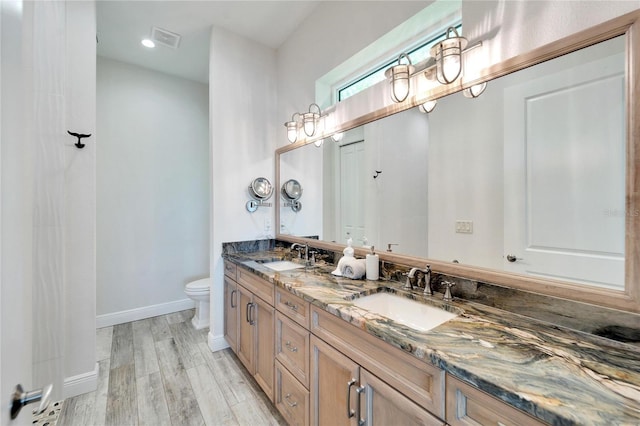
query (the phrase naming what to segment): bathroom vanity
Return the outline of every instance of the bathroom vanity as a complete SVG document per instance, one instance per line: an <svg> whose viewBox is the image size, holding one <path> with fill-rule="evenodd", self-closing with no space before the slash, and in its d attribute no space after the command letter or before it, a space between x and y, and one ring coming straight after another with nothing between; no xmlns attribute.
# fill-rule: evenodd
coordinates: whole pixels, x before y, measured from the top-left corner
<svg viewBox="0 0 640 426"><path fill-rule="evenodd" d="M358 424L511 425L564 424L638 424L640 420L640 352L634 347L530 319L511 313L461 300L443 303L441 293L430 297L417 290L402 290L402 282L351 280L330 275L333 264L279 271L268 269L269 261L288 257L286 248L225 255L225 336L231 347L288 422L293 425ZM431 330L424 331L356 306L355 301L378 292L411 299L458 315Z"/></svg>

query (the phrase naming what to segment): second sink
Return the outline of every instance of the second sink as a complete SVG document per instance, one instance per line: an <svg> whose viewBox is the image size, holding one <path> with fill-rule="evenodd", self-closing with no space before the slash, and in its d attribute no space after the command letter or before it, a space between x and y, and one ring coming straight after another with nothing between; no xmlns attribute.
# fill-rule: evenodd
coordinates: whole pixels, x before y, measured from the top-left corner
<svg viewBox="0 0 640 426"><path fill-rule="evenodd" d="M394 321L420 331L427 331L458 316L458 315L408 298L387 293L379 293L358 298L353 301L354 305L361 308L375 313L390 319Z"/></svg>

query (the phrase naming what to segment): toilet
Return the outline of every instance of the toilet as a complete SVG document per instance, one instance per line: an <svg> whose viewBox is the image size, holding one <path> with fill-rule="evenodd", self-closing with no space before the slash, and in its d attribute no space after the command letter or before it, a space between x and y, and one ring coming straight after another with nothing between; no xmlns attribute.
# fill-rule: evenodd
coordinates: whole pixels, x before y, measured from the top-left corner
<svg viewBox="0 0 640 426"><path fill-rule="evenodd" d="M185 292L188 297L195 301L195 314L192 320L192 323L195 329L201 329L209 327L209 320L210 312L209 314L210 296L210 278L204 278L188 283L185 287Z"/></svg>

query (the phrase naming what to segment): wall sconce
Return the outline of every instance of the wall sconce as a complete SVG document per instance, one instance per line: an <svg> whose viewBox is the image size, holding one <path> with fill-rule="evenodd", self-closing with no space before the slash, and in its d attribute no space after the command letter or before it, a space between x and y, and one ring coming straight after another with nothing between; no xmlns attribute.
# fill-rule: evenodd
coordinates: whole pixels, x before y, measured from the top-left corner
<svg viewBox="0 0 640 426"><path fill-rule="evenodd" d="M291 121L285 122L284 124L287 129L287 137L290 143L295 143L297 139L298 135L299 120L296 119L296 116L300 117L300 113L293 113Z"/></svg>
<svg viewBox="0 0 640 426"><path fill-rule="evenodd" d="M419 111L423 113L428 113L432 112L435 108L437 104L437 100L430 100L418 106Z"/></svg>
<svg viewBox="0 0 640 426"><path fill-rule="evenodd" d="M344 133L342 132L335 132L331 137L335 143L341 141L344 135Z"/></svg>
<svg viewBox="0 0 640 426"><path fill-rule="evenodd" d="M460 76L462 68L461 55L468 42L466 38L459 36L455 27L448 27L446 34L446 38L431 48L430 53L432 57L436 60L436 79L442 84L449 84L453 82ZM452 32L454 35L450 36Z"/></svg>
<svg viewBox="0 0 640 426"><path fill-rule="evenodd" d="M463 90L463 95L468 98L476 98L482 94L485 90L488 83L484 82L483 83L477 84L467 88Z"/></svg>
<svg viewBox="0 0 640 426"><path fill-rule="evenodd" d="M393 101L398 103L404 101L410 93L410 78L415 69L412 64L408 56L403 52L398 59L398 64L390 68L385 71L385 76L389 81L391 85L391 96ZM403 56L407 60L408 64L401 64Z"/></svg>
<svg viewBox="0 0 640 426"><path fill-rule="evenodd" d="M312 103L309 107L309 111L301 114L302 118L302 123L305 134L309 137L313 136L315 134L316 130L317 123L320 117L320 112L321 114L320 108L316 103ZM312 111L313 106L317 109L317 113Z"/></svg>

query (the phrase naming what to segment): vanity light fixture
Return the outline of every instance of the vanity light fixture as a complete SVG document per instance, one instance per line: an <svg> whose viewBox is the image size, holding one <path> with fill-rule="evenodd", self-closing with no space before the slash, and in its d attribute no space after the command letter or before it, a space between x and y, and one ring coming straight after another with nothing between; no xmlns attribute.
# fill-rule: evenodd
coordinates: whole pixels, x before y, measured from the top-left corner
<svg viewBox="0 0 640 426"><path fill-rule="evenodd" d="M476 98L482 94L485 90L488 83L484 82L472 86L467 88L463 90L463 95L468 98Z"/></svg>
<svg viewBox="0 0 640 426"><path fill-rule="evenodd" d="M407 54L401 53L398 59L398 64L390 68L385 71L385 76L389 81L391 85L391 96L393 101L398 103L404 101L410 93L410 79L415 70ZM401 64L402 58L407 60L408 64Z"/></svg>
<svg viewBox="0 0 640 426"><path fill-rule="evenodd" d="M315 140L314 145L317 147L321 147L323 145L324 141L324 139L320 139L316 141Z"/></svg>
<svg viewBox="0 0 640 426"><path fill-rule="evenodd" d="M300 113L294 113L292 116L291 121L285 122L284 124L287 129L287 137L290 143L295 143L297 139L298 135L298 128L300 123L296 116L300 117Z"/></svg>
<svg viewBox="0 0 640 426"><path fill-rule="evenodd" d="M335 143L341 141L344 135L344 133L342 132L335 132L331 137Z"/></svg>
<svg viewBox="0 0 640 426"><path fill-rule="evenodd" d="M446 38L432 47L430 51L431 56L436 60L436 79L442 84L451 84L460 76L462 68L461 55L468 43L467 39L459 35L457 31L454 27L448 27L446 34Z"/></svg>
<svg viewBox="0 0 640 426"><path fill-rule="evenodd" d="M435 108L437 104L437 100L429 100L422 104L420 104L418 108L420 112L424 113L428 113L432 112Z"/></svg>
<svg viewBox="0 0 640 426"><path fill-rule="evenodd" d="M321 113L320 108L316 103L312 103L309 107L309 111L301 114L302 118L302 123L305 134L309 137L313 136L315 133L319 118ZM312 111L314 106L317 110L317 112Z"/></svg>

